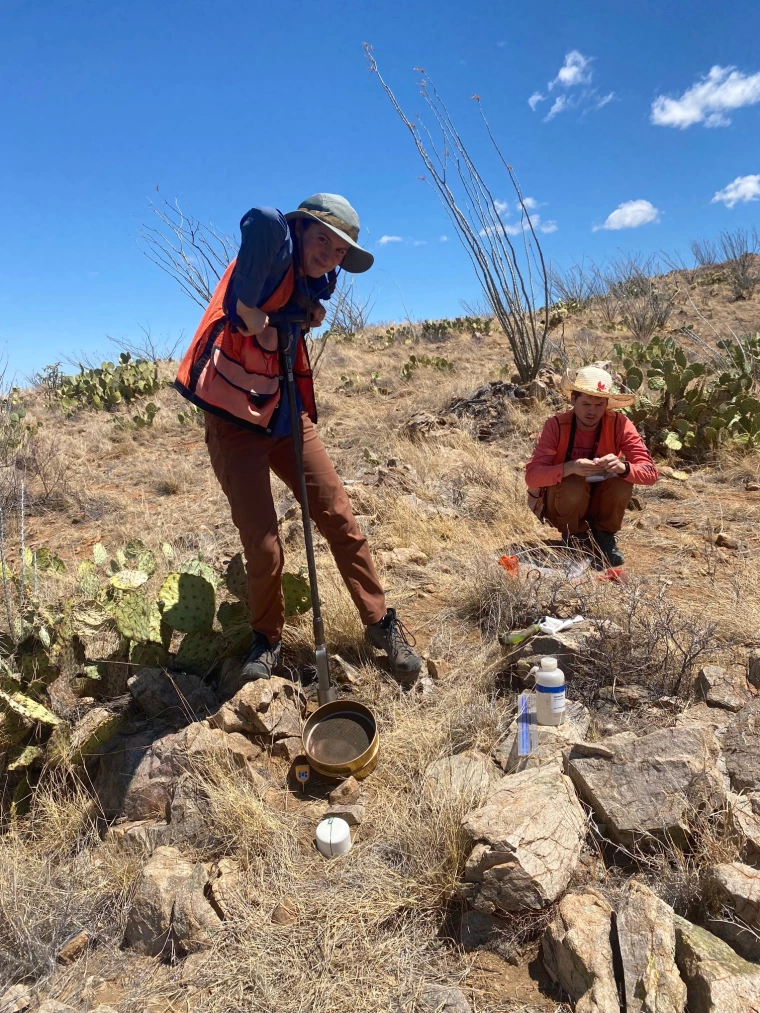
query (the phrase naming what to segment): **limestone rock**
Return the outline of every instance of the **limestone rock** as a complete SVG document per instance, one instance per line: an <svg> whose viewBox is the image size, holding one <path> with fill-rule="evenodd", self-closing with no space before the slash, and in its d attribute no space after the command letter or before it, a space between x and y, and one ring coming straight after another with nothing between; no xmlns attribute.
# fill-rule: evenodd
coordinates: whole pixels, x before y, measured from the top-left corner
<svg viewBox="0 0 760 1013"><path fill-rule="evenodd" d="M748 864L757 866L760 861L760 791L741 795L729 793L729 812L731 824L734 830L743 841L742 854L743 860Z"/></svg>
<svg viewBox="0 0 760 1013"><path fill-rule="evenodd" d="M681 727L692 725L700 725L717 731L726 727L732 721L732 713L719 707L710 706L704 702L700 702L689 707L676 716L676 726Z"/></svg>
<svg viewBox="0 0 760 1013"><path fill-rule="evenodd" d="M277 740L273 743L271 752L273 756L279 756L285 758L289 763L293 763L298 757L303 755L303 743L301 737L288 737L286 738Z"/></svg>
<svg viewBox="0 0 760 1013"><path fill-rule="evenodd" d="M337 817L344 820L351 828L359 825L363 822L365 815L365 805L354 803L356 804L340 804L332 806L326 811L323 818Z"/></svg>
<svg viewBox="0 0 760 1013"><path fill-rule="evenodd" d="M221 920L206 896L206 889L209 883L209 874L201 863L195 865L190 876L182 882L175 894L172 916L172 934L181 953L186 954L198 952L211 946L214 932L218 929Z"/></svg>
<svg viewBox="0 0 760 1013"><path fill-rule="evenodd" d="M563 724L556 726L538 726L538 748L527 757L519 757L518 752L517 721L513 722L504 741L494 751L494 758L501 768L508 774L542 765L546 763L555 763L564 750L569 746L583 741L590 725L591 715L587 708L579 701L568 701Z"/></svg>
<svg viewBox="0 0 760 1013"><path fill-rule="evenodd" d="M749 1013L760 1010L760 967L743 959L730 946L708 931L676 916L675 920L676 942L676 959L681 975L687 986L689 1013Z"/></svg>
<svg viewBox="0 0 760 1013"><path fill-rule="evenodd" d="M328 800L331 806L342 804L349 805L358 801L361 793L361 788L358 781L352 776L350 776L329 793Z"/></svg>
<svg viewBox="0 0 760 1013"><path fill-rule="evenodd" d="M724 781L716 766L720 753L713 731L696 725L679 728L663 728L638 738L625 735L608 737L604 744L615 751L611 759L569 756L566 768L580 796L590 805L612 839L629 847L643 836L650 835L671 840L682 847L687 843L689 813L694 806L720 807L726 802Z"/></svg>
<svg viewBox="0 0 760 1013"><path fill-rule="evenodd" d="M429 800L440 804L461 799L470 804L478 804L489 790L493 781L501 777L501 773L487 756L474 750L470 750L436 760L429 765L425 772L424 793Z"/></svg>
<svg viewBox="0 0 760 1013"><path fill-rule="evenodd" d="M597 699L627 709L633 709L651 702L654 695L644 687L636 685L609 685L600 688L596 695Z"/></svg>
<svg viewBox="0 0 760 1013"><path fill-rule="evenodd" d="M745 678L733 675L720 666L706 665L701 668L698 674L696 685L697 691L701 693L706 703L714 707L719 707L732 712L738 712L750 700Z"/></svg>
<svg viewBox="0 0 760 1013"><path fill-rule="evenodd" d="M722 739L723 752L732 787L736 791L760 791L760 697L747 704L741 711L727 726Z"/></svg>
<svg viewBox="0 0 760 1013"><path fill-rule="evenodd" d="M706 921L706 927L726 942L748 960L760 961L760 871L738 862L715 865L708 869L703 877L703 888L710 916Z"/></svg>
<svg viewBox="0 0 760 1013"><path fill-rule="evenodd" d="M30 990L26 985L20 984L12 986L2 993L0 997L0 1013L22 1013L30 1007L32 999Z"/></svg>
<svg viewBox="0 0 760 1013"><path fill-rule="evenodd" d="M542 908L553 901L565 890L579 858L586 832L586 820L571 783L556 766L547 766L505 777L492 788L483 807L470 813L463 821L463 829L474 845L466 865L465 880L477 885L474 906L487 913Z"/></svg>
<svg viewBox="0 0 760 1013"><path fill-rule="evenodd" d="M258 680L248 683L229 701L229 705L237 715L245 731L278 739L301 736L302 716L305 710L306 700L298 687L289 680L274 676L267 680Z"/></svg>
<svg viewBox="0 0 760 1013"><path fill-rule="evenodd" d="M573 1000L577 1013L621 1013L614 967L611 939L612 931L612 910L608 902L594 890L579 894L568 894L560 901L555 918L547 929L542 942L543 962L549 974Z"/></svg>
<svg viewBox="0 0 760 1013"><path fill-rule="evenodd" d="M41 1003L39 1007L37 1008L36 1013L76 1013L74 1007L68 1005L52 999L50 999ZM4 1009L0 1004L0 1010Z"/></svg>
<svg viewBox="0 0 760 1013"><path fill-rule="evenodd" d="M98 800L106 818L122 817L130 821L165 818L171 791L171 777L158 776L159 761L151 750L154 744L160 737L160 730L150 725L132 733L120 732L107 742L102 749L94 786Z"/></svg>
<svg viewBox="0 0 760 1013"><path fill-rule="evenodd" d="M298 908L296 903L293 898L286 896L280 900L272 912L271 919L272 923L282 926L288 926L294 924L298 921Z"/></svg>
<svg viewBox="0 0 760 1013"><path fill-rule="evenodd" d="M176 726L182 726L206 716L218 708L218 701L212 690L197 676L181 672L169 672L155 668L143 668L129 679L127 685L139 708L150 718L158 718Z"/></svg>
<svg viewBox="0 0 760 1013"><path fill-rule="evenodd" d="M104 837L104 841L109 841L125 847L131 848L150 856L156 848L166 844L169 837L169 824L163 821L140 820L113 824L107 831Z"/></svg>
<svg viewBox="0 0 760 1013"><path fill-rule="evenodd" d="M426 661L428 674L435 679L439 679L446 675L450 671L451 667L450 663L441 659L428 658Z"/></svg>
<svg viewBox="0 0 760 1013"><path fill-rule="evenodd" d="M686 986L680 977L675 960L675 931L673 910L644 885L636 880L630 880L626 886L617 913L617 929L623 972L627 1013L683 1013L686 1001Z"/></svg>
<svg viewBox="0 0 760 1013"><path fill-rule="evenodd" d="M330 675L333 681L340 685L355 685L359 683L360 677L358 669L339 655L335 654L331 654L329 658Z"/></svg>
<svg viewBox="0 0 760 1013"><path fill-rule="evenodd" d="M125 930L124 945L150 956L158 956L168 948L183 953L195 952L210 944L213 931L221 922L204 893L209 880L204 866L187 861L174 847L162 847L157 849L143 870L136 887Z"/></svg>
<svg viewBox="0 0 760 1013"><path fill-rule="evenodd" d="M434 985L426 985L423 989L421 999L421 1006L425 1013L471 1013L471 1007L463 992L458 988L450 986Z"/></svg>
<svg viewBox="0 0 760 1013"><path fill-rule="evenodd" d="M377 552L378 559L384 566L389 567L425 566L428 561L427 555L415 546L409 547L397 547L391 550Z"/></svg>
<svg viewBox="0 0 760 1013"><path fill-rule="evenodd" d="M62 945L56 956L57 962L61 964L66 965L73 963L86 952L90 942L90 935L86 930L82 930L71 937Z"/></svg>

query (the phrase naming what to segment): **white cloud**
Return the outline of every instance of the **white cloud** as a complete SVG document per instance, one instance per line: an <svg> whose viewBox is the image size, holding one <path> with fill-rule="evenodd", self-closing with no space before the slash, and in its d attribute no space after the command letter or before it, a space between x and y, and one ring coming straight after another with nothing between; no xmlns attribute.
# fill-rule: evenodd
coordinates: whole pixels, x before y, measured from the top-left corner
<svg viewBox="0 0 760 1013"><path fill-rule="evenodd" d="M641 199L621 203L616 210L612 212L601 226L594 226L592 231L605 230L616 230L628 228L636 228L647 223L658 223L661 212L648 201Z"/></svg>
<svg viewBox="0 0 760 1013"><path fill-rule="evenodd" d="M402 242L402 237L398 236L390 235L384 235L377 241L377 245L382 246L392 243L397 243Z"/></svg>
<svg viewBox="0 0 760 1013"><path fill-rule="evenodd" d="M483 237L502 231L507 235L512 236L516 236L529 229L528 216L523 216L520 221L503 223L499 226L490 226L480 230L480 236ZM555 220L542 221L539 214L529 215L534 231L546 234L557 232L558 226Z"/></svg>
<svg viewBox="0 0 760 1013"><path fill-rule="evenodd" d="M550 121L555 116L569 106L569 99L564 95L559 95L556 99L545 118L544 117L544 122Z"/></svg>
<svg viewBox="0 0 760 1013"><path fill-rule="evenodd" d="M416 247L427 245L427 241L423 240L412 240L412 245Z"/></svg>
<svg viewBox="0 0 760 1013"><path fill-rule="evenodd" d="M539 207L539 203L532 197L528 196L528 197L523 198L523 205L529 210L534 210Z"/></svg>
<svg viewBox="0 0 760 1013"><path fill-rule="evenodd" d="M506 213L509 213L509 203L495 198L494 203L495 209L500 218L502 216Z"/></svg>
<svg viewBox="0 0 760 1013"><path fill-rule="evenodd" d="M706 76L686 90L679 99L660 95L653 101L651 113L651 122L656 125L685 129L694 124L702 123L707 127L728 126L732 120L725 113L760 102L760 72L748 76L732 67L714 65Z"/></svg>
<svg viewBox="0 0 760 1013"><path fill-rule="evenodd" d="M737 177L734 181L721 190L717 191L710 203L722 202L729 208L733 208L737 203L754 201L760 199L760 174Z"/></svg>
<svg viewBox="0 0 760 1013"><path fill-rule="evenodd" d="M584 111L601 109L615 97L615 93L611 92L601 97L597 88L592 86L593 71L591 59L575 49L566 53L563 64L555 77L547 83L547 93L536 91L527 100L531 110L535 111L539 104L547 100L551 92L561 88L560 93L556 95L547 114L544 118L544 122L548 122L561 113L574 108L580 108Z"/></svg>
<svg viewBox="0 0 760 1013"><path fill-rule="evenodd" d="M439 241L442 243L448 242L448 236L446 235L441 235Z"/></svg>
<svg viewBox="0 0 760 1013"><path fill-rule="evenodd" d="M564 62L555 79L548 86L550 90L557 86L568 88L591 82L592 73L590 66L591 60L575 49L566 54Z"/></svg>

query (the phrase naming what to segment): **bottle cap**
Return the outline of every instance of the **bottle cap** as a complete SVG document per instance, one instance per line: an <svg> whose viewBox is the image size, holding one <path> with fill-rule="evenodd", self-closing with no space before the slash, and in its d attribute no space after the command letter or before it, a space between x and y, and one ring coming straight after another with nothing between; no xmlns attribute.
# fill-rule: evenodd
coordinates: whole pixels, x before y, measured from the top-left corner
<svg viewBox="0 0 760 1013"><path fill-rule="evenodd" d="M541 668L546 671L547 670L556 670L558 666L557 660L552 657L541 658Z"/></svg>

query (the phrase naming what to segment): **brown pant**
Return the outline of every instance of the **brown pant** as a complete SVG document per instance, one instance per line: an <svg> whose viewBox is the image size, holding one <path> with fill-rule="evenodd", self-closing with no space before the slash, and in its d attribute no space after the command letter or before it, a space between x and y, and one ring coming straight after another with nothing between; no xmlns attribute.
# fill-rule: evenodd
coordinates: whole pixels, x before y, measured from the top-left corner
<svg viewBox="0 0 760 1013"><path fill-rule="evenodd" d="M581 476L570 475L557 485L547 489L545 518L564 535L577 535L586 531L588 525L609 533L616 533L621 529L625 511L633 491L633 484L621 478L611 478L599 483L588 483Z"/></svg>
<svg viewBox="0 0 760 1013"><path fill-rule="evenodd" d="M274 643L280 639L284 621L284 606L281 583L284 559L269 477L270 468L293 492L300 502L292 436L276 439L255 433L206 413L206 441L213 469L230 504L233 521L239 531L246 556L252 627ZM371 558L367 541L358 528L345 490L311 421L304 415L302 419L303 454L310 514L319 531L327 540L342 577L365 625L376 623L386 614L385 597Z"/></svg>

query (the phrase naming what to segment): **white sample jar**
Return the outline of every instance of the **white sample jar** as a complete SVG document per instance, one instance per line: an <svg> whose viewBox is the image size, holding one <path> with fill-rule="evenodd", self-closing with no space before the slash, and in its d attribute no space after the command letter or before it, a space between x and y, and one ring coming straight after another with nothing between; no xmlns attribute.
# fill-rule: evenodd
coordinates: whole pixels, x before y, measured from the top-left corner
<svg viewBox="0 0 760 1013"><path fill-rule="evenodd" d="M556 658L550 657L541 658L540 667L535 668L536 712L536 718L538 725L545 725L556 726L562 724L566 705L565 688L565 677L563 672L558 666Z"/></svg>
<svg viewBox="0 0 760 1013"><path fill-rule="evenodd" d="M350 830L348 823L340 817L329 817L320 822L316 831L316 842L318 850L326 857L330 858L347 853L352 845Z"/></svg>

